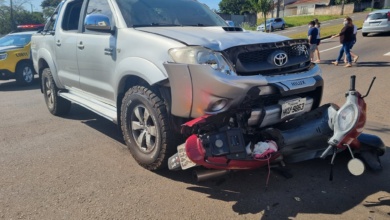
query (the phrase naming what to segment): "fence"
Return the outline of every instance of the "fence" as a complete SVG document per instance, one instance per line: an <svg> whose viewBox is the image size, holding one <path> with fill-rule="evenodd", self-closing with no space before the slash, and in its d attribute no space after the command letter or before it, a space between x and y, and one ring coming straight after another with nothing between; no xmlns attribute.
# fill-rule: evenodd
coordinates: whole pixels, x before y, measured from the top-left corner
<svg viewBox="0 0 390 220"><path fill-rule="evenodd" d="M234 22L235 26L239 26L243 23L247 23L251 25L251 26L255 26L257 22L257 19L256 14L252 14L236 15L225 14L217 13L225 20L230 20Z"/></svg>

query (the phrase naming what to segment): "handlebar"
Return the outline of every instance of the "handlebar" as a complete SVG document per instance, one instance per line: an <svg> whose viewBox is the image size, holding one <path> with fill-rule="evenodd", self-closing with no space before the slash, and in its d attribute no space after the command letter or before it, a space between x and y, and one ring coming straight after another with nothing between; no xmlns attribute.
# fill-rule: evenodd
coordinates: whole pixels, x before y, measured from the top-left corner
<svg viewBox="0 0 390 220"><path fill-rule="evenodd" d="M355 91L355 84L356 76L354 75L352 75L350 81L350 91Z"/></svg>

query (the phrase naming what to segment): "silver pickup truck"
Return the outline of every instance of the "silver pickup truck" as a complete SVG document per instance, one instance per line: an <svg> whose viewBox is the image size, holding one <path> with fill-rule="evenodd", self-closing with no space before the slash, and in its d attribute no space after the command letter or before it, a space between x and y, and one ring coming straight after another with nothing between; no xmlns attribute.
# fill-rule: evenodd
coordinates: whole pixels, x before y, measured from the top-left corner
<svg viewBox="0 0 390 220"><path fill-rule="evenodd" d="M247 31L239 27L228 27L224 20L212 11L205 5L193 0L64 0L59 5L41 33L32 36L32 53L34 67L41 79L41 87L49 112L58 116L69 113L72 103L80 105L112 121L120 126L125 141L132 155L139 164L149 170L155 170L166 166L168 158L176 151L176 147L186 139L180 131L182 124L205 115L221 114L239 109L246 109L246 114L239 115L240 124L252 129L264 129L298 116L318 107L322 98L323 81L320 68L309 60L307 39L295 40L279 35Z"/></svg>

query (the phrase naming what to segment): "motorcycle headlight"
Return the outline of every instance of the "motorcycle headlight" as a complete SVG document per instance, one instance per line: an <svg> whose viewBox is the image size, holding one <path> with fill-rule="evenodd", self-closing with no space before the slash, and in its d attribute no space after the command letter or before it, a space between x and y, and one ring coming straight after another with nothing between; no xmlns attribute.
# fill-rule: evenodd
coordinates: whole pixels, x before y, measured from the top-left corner
<svg viewBox="0 0 390 220"><path fill-rule="evenodd" d="M339 129L344 132L350 130L355 123L355 122L357 118L357 113L355 109L352 105L350 105L345 108L342 109L338 115L337 122L339 126Z"/></svg>
<svg viewBox="0 0 390 220"><path fill-rule="evenodd" d="M7 53L0 53L0 60L5 60L7 57Z"/></svg>
<svg viewBox="0 0 390 220"><path fill-rule="evenodd" d="M237 75L234 69L230 63L225 59L221 53L213 51L203 47L197 46L196 47L192 47L174 48L169 50L169 53L173 60L177 63L193 64L208 65L213 69L219 71L228 75Z"/></svg>

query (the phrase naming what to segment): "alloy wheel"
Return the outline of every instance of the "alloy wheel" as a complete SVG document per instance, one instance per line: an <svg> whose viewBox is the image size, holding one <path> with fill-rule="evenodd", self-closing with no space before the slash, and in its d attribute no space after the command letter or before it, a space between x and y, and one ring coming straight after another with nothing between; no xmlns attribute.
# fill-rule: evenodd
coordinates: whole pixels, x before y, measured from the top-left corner
<svg viewBox="0 0 390 220"><path fill-rule="evenodd" d="M147 153L152 152L155 147L157 136L157 132L156 123L154 119L151 115L148 109L143 105L139 105L134 108L130 120L132 132L135 141L137 145L143 152Z"/></svg>

